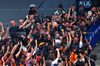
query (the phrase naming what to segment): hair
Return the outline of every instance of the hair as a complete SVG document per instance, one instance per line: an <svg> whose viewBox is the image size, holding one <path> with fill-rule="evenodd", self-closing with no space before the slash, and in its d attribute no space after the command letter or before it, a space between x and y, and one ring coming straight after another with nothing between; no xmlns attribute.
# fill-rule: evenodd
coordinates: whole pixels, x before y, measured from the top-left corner
<svg viewBox="0 0 100 66"><path fill-rule="evenodd" d="M25 47L27 46L29 38L25 38L22 42Z"/></svg>
<svg viewBox="0 0 100 66"><path fill-rule="evenodd" d="M51 66L51 60L46 60L46 66Z"/></svg>
<svg viewBox="0 0 100 66"><path fill-rule="evenodd" d="M48 48L48 50L52 50L53 46L51 45L49 45Z"/></svg>
<svg viewBox="0 0 100 66"><path fill-rule="evenodd" d="M78 61L76 64L76 66L84 66L85 63L83 62Z"/></svg>
<svg viewBox="0 0 100 66"><path fill-rule="evenodd" d="M89 43L90 42L90 38L87 37L86 39Z"/></svg>
<svg viewBox="0 0 100 66"><path fill-rule="evenodd" d="M20 63L23 64L25 63L25 58L20 58Z"/></svg>
<svg viewBox="0 0 100 66"><path fill-rule="evenodd" d="M92 59L96 61L97 57L97 55L93 54L91 55L91 59Z"/></svg>
<svg viewBox="0 0 100 66"><path fill-rule="evenodd" d="M72 49L73 51L76 47L76 45L72 45Z"/></svg>
<svg viewBox="0 0 100 66"><path fill-rule="evenodd" d="M48 60L49 60L53 61L54 59L54 55L50 55L48 56Z"/></svg>

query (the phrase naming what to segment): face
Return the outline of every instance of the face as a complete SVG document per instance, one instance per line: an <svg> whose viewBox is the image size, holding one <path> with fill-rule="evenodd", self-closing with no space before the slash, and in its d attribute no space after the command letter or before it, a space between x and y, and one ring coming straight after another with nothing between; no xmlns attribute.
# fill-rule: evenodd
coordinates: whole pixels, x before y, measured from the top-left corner
<svg viewBox="0 0 100 66"><path fill-rule="evenodd" d="M83 6L80 6L79 10L83 10Z"/></svg>
<svg viewBox="0 0 100 66"><path fill-rule="evenodd" d="M69 27L69 23L67 22L65 25L65 27Z"/></svg>
<svg viewBox="0 0 100 66"><path fill-rule="evenodd" d="M82 26L85 26L85 22L82 22Z"/></svg>
<svg viewBox="0 0 100 66"><path fill-rule="evenodd" d="M75 25L73 25L73 29L76 29L78 27Z"/></svg>
<svg viewBox="0 0 100 66"><path fill-rule="evenodd" d="M88 15L86 11L85 14L86 17Z"/></svg>
<svg viewBox="0 0 100 66"><path fill-rule="evenodd" d="M34 17L34 15L29 15L29 20L32 20Z"/></svg>
<svg viewBox="0 0 100 66"><path fill-rule="evenodd" d="M20 19L19 21L19 25L22 25L24 21L25 20Z"/></svg>
<svg viewBox="0 0 100 66"><path fill-rule="evenodd" d="M33 7L32 10L35 10L35 7Z"/></svg>
<svg viewBox="0 0 100 66"><path fill-rule="evenodd" d="M69 13L65 13L64 17L67 18L68 14Z"/></svg>
<svg viewBox="0 0 100 66"><path fill-rule="evenodd" d="M74 43L77 43L78 42L78 38L76 36L74 39Z"/></svg>
<svg viewBox="0 0 100 66"><path fill-rule="evenodd" d="M94 7L93 6L92 11L96 11L96 7Z"/></svg>
<svg viewBox="0 0 100 66"><path fill-rule="evenodd" d="M37 29L34 29L33 32L33 34L36 34L37 33Z"/></svg>
<svg viewBox="0 0 100 66"><path fill-rule="evenodd" d="M13 20L11 21L10 22L11 26L15 27L17 25L15 21Z"/></svg>
<svg viewBox="0 0 100 66"><path fill-rule="evenodd" d="M75 10L75 6L72 6L72 9Z"/></svg>
<svg viewBox="0 0 100 66"><path fill-rule="evenodd" d="M62 10L62 8L57 8L60 10Z"/></svg>
<svg viewBox="0 0 100 66"><path fill-rule="evenodd" d="M12 57L12 63L15 63L15 61Z"/></svg>

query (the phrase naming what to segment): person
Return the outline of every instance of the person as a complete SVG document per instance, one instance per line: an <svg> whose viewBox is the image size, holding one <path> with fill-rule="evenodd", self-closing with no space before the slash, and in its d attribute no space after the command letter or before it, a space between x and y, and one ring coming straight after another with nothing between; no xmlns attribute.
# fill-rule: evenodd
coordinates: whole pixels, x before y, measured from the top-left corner
<svg viewBox="0 0 100 66"><path fill-rule="evenodd" d="M28 14L26 17L27 19L26 20L22 25L18 26L17 25L15 21L13 20L10 21L10 23L11 27L9 31L10 31L10 34L12 41L15 37L17 31L18 33L19 29L21 29L24 25L25 27L26 22L27 24L28 18Z"/></svg>
<svg viewBox="0 0 100 66"><path fill-rule="evenodd" d="M63 7L60 3L60 5L58 5L58 9L55 13L54 11L54 15L66 14L65 13L64 9L63 11Z"/></svg>
<svg viewBox="0 0 100 66"><path fill-rule="evenodd" d="M36 5L34 4L30 4L29 16L30 15L34 15L32 14L37 15L37 11L35 9Z"/></svg>
<svg viewBox="0 0 100 66"><path fill-rule="evenodd" d="M31 25L36 21L33 19L32 18L31 22L28 22L27 25L26 25L20 29L18 31L19 34L24 36L27 37L30 31L30 29ZM24 20L23 19L19 19L19 26L23 24L24 22Z"/></svg>
<svg viewBox="0 0 100 66"><path fill-rule="evenodd" d="M88 14L87 18L90 18L93 13L97 13L94 11L96 11L96 7L93 6L89 12L88 10Z"/></svg>
<svg viewBox="0 0 100 66"><path fill-rule="evenodd" d="M85 14L84 6L82 5L80 5L78 12L79 17L80 16L84 16Z"/></svg>
<svg viewBox="0 0 100 66"><path fill-rule="evenodd" d="M92 51L93 50L90 43L90 39L88 38L84 38L85 33L81 31L83 31L87 32L88 29L86 23L90 24L87 21L91 22L87 18L88 13L86 12L83 14L84 12L84 11L83 7L79 9L79 15L76 15L77 18L74 19L75 15L75 8L74 4L70 9L69 7L69 13L65 13L61 4L60 3L59 8L52 16L52 19L48 19L43 22L43 23L39 21L35 22L36 20L34 16L36 15L32 14L28 14L30 15L26 17L25 23L23 19L19 19L19 27L14 20L10 21L11 26L12 26L9 31L9 27L7 27L7 32L4 37L2 37L0 37L1 38L0 55L0 65L3 66L7 65L10 66L73 66L71 65L80 66L84 66L86 65L93 66L91 65L95 66L96 55L91 55L90 59L88 61L88 58ZM0 34L2 36L2 35L4 32L4 28L2 23L0 22L1 31ZM10 32L11 38L12 39L9 39L7 38L8 34L8 32ZM29 32L26 37L22 36L24 34L25 36L24 32L28 32L27 31ZM31 5L31 6L33 10L35 9L33 5ZM96 16L97 15L93 13L92 16ZM18 34L18 32L22 32L23 34ZM100 16L98 11L98 17ZM12 40L16 39L16 41L14 41ZM29 31L27 30L25 29L29 29ZM45 27L45 28L43 27L44 25ZM72 11L73 13L70 12ZM83 16L81 15L85 15ZM3 65L2 63L3 61Z"/></svg>

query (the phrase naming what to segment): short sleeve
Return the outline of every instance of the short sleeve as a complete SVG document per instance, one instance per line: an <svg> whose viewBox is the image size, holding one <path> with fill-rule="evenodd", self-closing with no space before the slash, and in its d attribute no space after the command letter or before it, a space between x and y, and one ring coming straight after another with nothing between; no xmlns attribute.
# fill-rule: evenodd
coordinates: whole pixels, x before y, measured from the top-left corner
<svg viewBox="0 0 100 66"><path fill-rule="evenodd" d="M58 58L56 58L52 63L52 65L50 66L54 66L53 65L58 63Z"/></svg>

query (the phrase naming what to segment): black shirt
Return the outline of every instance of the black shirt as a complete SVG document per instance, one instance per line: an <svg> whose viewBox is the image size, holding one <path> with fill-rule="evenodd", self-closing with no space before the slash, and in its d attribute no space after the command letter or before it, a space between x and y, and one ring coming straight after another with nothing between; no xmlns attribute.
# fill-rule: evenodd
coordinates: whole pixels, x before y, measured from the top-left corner
<svg viewBox="0 0 100 66"><path fill-rule="evenodd" d="M36 10L31 10L30 9L29 14L35 14L36 12Z"/></svg>
<svg viewBox="0 0 100 66"><path fill-rule="evenodd" d="M19 27L20 26L14 26L16 27L11 27L9 31L10 31L10 33L11 39L14 39L16 34L17 31L18 33Z"/></svg>

